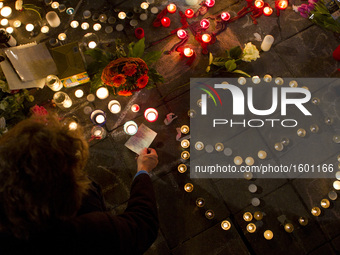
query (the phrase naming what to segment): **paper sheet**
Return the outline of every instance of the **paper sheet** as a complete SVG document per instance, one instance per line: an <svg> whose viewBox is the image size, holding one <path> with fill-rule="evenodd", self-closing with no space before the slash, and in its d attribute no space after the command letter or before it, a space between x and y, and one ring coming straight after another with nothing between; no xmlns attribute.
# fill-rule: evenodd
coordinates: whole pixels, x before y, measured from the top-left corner
<svg viewBox="0 0 340 255"><path fill-rule="evenodd" d="M125 144L125 146L131 150L139 155L144 148L148 148L153 141L157 134L156 132L146 126L147 125L142 124L138 129L137 133L128 140Z"/></svg>

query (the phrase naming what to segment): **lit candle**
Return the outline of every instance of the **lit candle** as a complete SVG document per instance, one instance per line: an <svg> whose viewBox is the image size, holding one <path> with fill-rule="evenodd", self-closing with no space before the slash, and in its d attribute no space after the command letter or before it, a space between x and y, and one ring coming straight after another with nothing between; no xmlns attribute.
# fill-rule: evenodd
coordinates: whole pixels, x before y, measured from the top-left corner
<svg viewBox="0 0 340 255"><path fill-rule="evenodd" d="M97 23L93 25L93 29L94 31L98 31L102 28L101 24Z"/></svg>
<svg viewBox="0 0 340 255"><path fill-rule="evenodd" d="M89 29L89 23L85 22L84 21L81 25L81 27L84 31L85 30Z"/></svg>
<svg viewBox="0 0 340 255"><path fill-rule="evenodd" d="M221 222L221 228L224 230L229 230L231 227L231 225L229 221L225 220Z"/></svg>
<svg viewBox="0 0 340 255"><path fill-rule="evenodd" d="M77 122L73 121L69 123L69 130L75 130L79 127L78 126Z"/></svg>
<svg viewBox="0 0 340 255"><path fill-rule="evenodd" d="M2 2L0 2L0 9L3 8L4 3Z"/></svg>
<svg viewBox="0 0 340 255"><path fill-rule="evenodd" d="M319 130L319 129L318 125L314 124L313 123L310 127L310 131L313 133L317 133Z"/></svg>
<svg viewBox="0 0 340 255"><path fill-rule="evenodd" d="M259 84L261 81L260 77L258 76L253 76L252 78L252 82L255 84Z"/></svg>
<svg viewBox="0 0 340 255"><path fill-rule="evenodd" d="M1 16L6 17L6 18L10 17L12 13L12 9L10 7L6 6L2 8L0 12Z"/></svg>
<svg viewBox="0 0 340 255"><path fill-rule="evenodd" d="M206 43L209 43L211 40L211 35L207 34L203 34L202 37L202 41Z"/></svg>
<svg viewBox="0 0 340 255"><path fill-rule="evenodd" d="M263 216L263 213L259 211L255 211L257 212L254 212L254 218L257 220L262 220Z"/></svg>
<svg viewBox="0 0 340 255"><path fill-rule="evenodd" d="M269 16L273 13L273 9L271 7L267 6L265 8L264 6L263 12L265 16Z"/></svg>
<svg viewBox="0 0 340 255"><path fill-rule="evenodd" d="M189 48L190 47L185 47L183 52L186 57L191 57L195 54L194 53L193 49Z"/></svg>
<svg viewBox="0 0 340 255"><path fill-rule="evenodd" d="M308 219L304 217L300 217L299 220L298 219L300 225L305 226L308 224Z"/></svg>
<svg viewBox="0 0 340 255"><path fill-rule="evenodd" d="M340 181L334 181L333 184L333 188L336 190L340 190Z"/></svg>
<svg viewBox="0 0 340 255"><path fill-rule="evenodd" d="M317 216L319 216L321 213L321 211L319 207L313 207L311 210L312 215Z"/></svg>
<svg viewBox="0 0 340 255"><path fill-rule="evenodd" d="M241 85L245 85L246 83L246 78L245 77L242 77L238 78L238 83Z"/></svg>
<svg viewBox="0 0 340 255"><path fill-rule="evenodd" d="M46 34L47 33L49 32L49 27L47 26L42 26L41 28L41 32Z"/></svg>
<svg viewBox="0 0 340 255"><path fill-rule="evenodd" d="M138 129L138 125L133 121L129 121L125 123L124 126L124 132L129 135L133 135L137 133Z"/></svg>
<svg viewBox="0 0 340 255"><path fill-rule="evenodd" d="M182 39L186 38L188 34L187 33L185 30L181 29L180 28L177 32L177 34L178 38Z"/></svg>
<svg viewBox="0 0 340 255"><path fill-rule="evenodd" d="M9 22L8 23L8 19L4 18L6 19L1 19L0 24L3 26L7 26Z"/></svg>
<svg viewBox="0 0 340 255"><path fill-rule="evenodd" d="M263 40L261 45L261 49L264 51L269 51L274 41L274 37L271 35L266 35Z"/></svg>
<svg viewBox="0 0 340 255"><path fill-rule="evenodd" d="M256 230L256 225L253 223L249 223L246 228L249 233L254 233Z"/></svg>
<svg viewBox="0 0 340 255"><path fill-rule="evenodd" d="M90 49L94 49L97 45L98 44L94 41L90 41L88 44L88 46Z"/></svg>
<svg viewBox="0 0 340 255"><path fill-rule="evenodd" d="M305 137L306 133L305 129L301 128L297 130L297 135L300 137Z"/></svg>
<svg viewBox="0 0 340 255"><path fill-rule="evenodd" d="M99 19L100 22L105 23L106 23L107 19L107 15L105 14L101 14L98 19Z"/></svg>
<svg viewBox="0 0 340 255"><path fill-rule="evenodd" d="M230 18L231 17L229 13L227 12L222 12L221 15L221 19L225 21L228 21Z"/></svg>
<svg viewBox="0 0 340 255"><path fill-rule="evenodd" d="M195 149L199 151L202 150L203 150L204 146L205 145L201 142L196 142L195 145Z"/></svg>
<svg viewBox="0 0 340 255"><path fill-rule="evenodd" d="M116 114L120 112L121 111L121 107L120 103L116 100L111 100L108 105L108 109L114 114Z"/></svg>
<svg viewBox="0 0 340 255"><path fill-rule="evenodd" d="M107 88L105 87L102 87L98 88L96 92L96 96L100 99L105 99L109 96L109 92Z"/></svg>
<svg viewBox="0 0 340 255"><path fill-rule="evenodd" d="M211 210L207 210L205 214L206 218L209 219L209 220L214 218L214 212Z"/></svg>
<svg viewBox="0 0 340 255"><path fill-rule="evenodd" d="M79 22L75 20L73 20L70 24L71 27L73 28L77 28L79 26Z"/></svg>
<svg viewBox="0 0 340 255"><path fill-rule="evenodd" d="M6 30L7 33L12 34L14 31L15 30L11 27L7 27Z"/></svg>
<svg viewBox="0 0 340 255"><path fill-rule="evenodd" d="M133 104L131 107L131 111L134 112L138 112L140 110L140 106L137 104Z"/></svg>
<svg viewBox="0 0 340 255"><path fill-rule="evenodd" d="M288 1L286 0L278 0L276 3L277 8L281 10L285 10L288 6Z"/></svg>
<svg viewBox="0 0 340 255"><path fill-rule="evenodd" d="M118 18L122 20L126 18L126 13L124 12L119 12L118 14Z"/></svg>
<svg viewBox="0 0 340 255"><path fill-rule="evenodd" d="M96 110L92 112L90 117L93 123L97 125L104 125L106 120L105 112L101 110Z"/></svg>
<svg viewBox="0 0 340 255"><path fill-rule="evenodd" d="M145 10L148 9L149 5L147 2L143 2L142 4L141 2L141 8Z"/></svg>
<svg viewBox="0 0 340 255"><path fill-rule="evenodd" d="M180 164L178 167L178 172L183 173L187 171L187 166L184 164Z"/></svg>
<svg viewBox="0 0 340 255"><path fill-rule="evenodd" d="M33 31L34 29L34 25L32 24L27 24L26 26L26 30L29 32Z"/></svg>
<svg viewBox="0 0 340 255"><path fill-rule="evenodd" d="M215 150L219 152L223 151L224 147L225 146L221 143L216 143L215 146Z"/></svg>
<svg viewBox="0 0 340 255"><path fill-rule="evenodd" d="M191 9L187 9L185 12L185 16L188 18L193 18L194 14L194 11Z"/></svg>
<svg viewBox="0 0 340 255"><path fill-rule="evenodd" d="M260 9L264 7L264 1L262 0L255 0L254 4L256 8L259 8Z"/></svg>
<svg viewBox="0 0 340 255"><path fill-rule="evenodd" d="M207 19L202 19L200 23L200 26L204 29L205 29L209 28L210 24L209 20Z"/></svg>
<svg viewBox="0 0 340 255"><path fill-rule="evenodd" d="M245 178L243 179L250 180L253 178L253 174L250 172L245 172L243 177Z"/></svg>
<svg viewBox="0 0 340 255"><path fill-rule="evenodd" d="M268 156L267 155L266 151L262 150L261 149L258 153L258 158L260 159L264 159Z"/></svg>
<svg viewBox="0 0 340 255"><path fill-rule="evenodd" d="M66 36L67 37L65 33L61 33L58 35L58 39L61 41L62 41L66 40Z"/></svg>
<svg viewBox="0 0 340 255"><path fill-rule="evenodd" d="M206 6L209 7L213 7L215 4L215 0L206 0L205 3Z"/></svg>
<svg viewBox="0 0 340 255"><path fill-rule="evenodd" d="M340 171L337 171L335 176L337 180L340 180Z"/></svg>
<svg viewBox="0 0 340 255"><path fill-rule="evenodd" d="M297 81L293 80L289 82L289 86L294 88L297 87L298 87L298 85Z"/></svg>
<svg viewBox="0 0 340 255"><path fill-rule="evenodd" d="M100 126L94 126L91 131L91 136L97 139L101 139L105 137L106 136L106 132L104 128Z"/></svg>
<svg viewBox="0 0 340 255"><path fill-rule="evenodd" d="M21 25L21 21L20 20L16 20L13 22L13 26L16 28L20 27Z"/></svg>
<svg viewBox="0 0 340 255"><path fill-rule="evenodd" d="M149 108L145 110L144 115L145 119L150 122L154 122L156 121L158 117L158 113L156 109L152 108Z"/></svg>
<svg viewBox="0 0 340 255"><path fill-rule="evenodd" d="M243 161L242 157L238 156L237 155L234 159L234 164L236 165L240 165L244 162Z"/></svg>
<svg viewBox="0 0 340 255"><path fill-rule="evenodd" d="M189 183L188 183L184 185L184 190L187 192L192 192L194 187L193 184Z"/></svg>
<svg viewBox="0 0 340 255"><path fill-rule="evenodd" d="M249 166L252 166L254 164L254 160L253 157L248 157L245 159L245 163Z"/></svg>
<svg viewBox="0 0 340 255"><path fill-rule="evenodd" d="M183 151L181 154L181 158L185 160L189 159L190 157L190 153L187 151Z"/></svg>
<svg viewBox="0 0 340 255"><path fill-rule="evenodd" d="M263 81L264 80L266 82L271 82L272 80L272 76L268 74L264 75Z"/></svg>
<svg viewBox="0 0 340 255"><path fill-rule="evenodd" d="M252 214L249 212L245 212L243 215L243 219L247 222L251 221L253 218Z"/></svg>
<svg viewBox="0 0 340 255"><path fill-rule="evenodd" d="M84 93L82 89L78 89L75 91L75 95L78 99L79 98L83 97Z"/></svg>
<svg viewBox="0 0 340 255"><path fill-rule="evenodd" d="M66 12L68 15L72 15L74 12L74 8L70 7L66 9Z"/></svg>
<svg viewBox="0 0 340 255"><path fill-rule="evenodd" d="M191 145L190 144L189 140L185 139L181 141L181 147L183 148L187 148Z"/></svg>
<svg viewBox="0 0 340 255"><path fill-rule="evenodd" d="M189 126L185 125L184 124L181 128L181 133L185 134L189 133Z"/></svg>
<svg viewBox="0 0 340 255"><path fill-rule="evenodd" d="M322 199L320 203L323 208L329 208L330 204L330 201L327 199Z"/></svg>
<svg viewBox="0 0 340 255"><path fill-rule="evenodd" d="M196 201L197 208L198 207L203 207L205 204L205 200L202 198L198 198Z"/></svg>
<svg viewBox="0 0 340 255"><path fill-rule="evenodd" d="M168 5L167 8L168 12L171 13L171 14L176 12L176 8L177 9L175 4L172 3Z"/></svg>
<svg viewBox="0 0 340 255"><path fill-rule="evenodd" d="M288 233L292 233L294 229L294 226L290 223L286 223L284 226L284 230Z"/></svg>
<svg viewBox="0 0 340 255"><path fill-rule="evenodd" d="M275 150L280 151L282 151L284 148L283 144L280 142L276 143L274 145Z"/></svg>
<svg viewBox="0 0 340 255"><path fill-rule="evenodd" d="M58 9L59 5L59 3L57 2L52 2L51 7L54 9Z"/></svg>
<svg viewBox="0 0 340 255"><path fill-rule="evenodd" d="M264 235L265 239L270 240L273 238L273 232L270 230L266 230L264 233Z"/></svg>
<svg viewBox="0 0 340 255"><path fill-rule="evenodd" d="M161 19L161 23L163 27L169 27L171 23L171 20L167 17L165 17Z"/></svg>

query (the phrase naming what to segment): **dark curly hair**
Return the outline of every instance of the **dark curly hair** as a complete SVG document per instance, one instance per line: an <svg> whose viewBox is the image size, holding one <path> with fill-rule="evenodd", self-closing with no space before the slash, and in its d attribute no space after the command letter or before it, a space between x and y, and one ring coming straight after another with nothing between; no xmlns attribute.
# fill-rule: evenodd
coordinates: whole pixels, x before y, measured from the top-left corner
<svg viewBox="0 0 340 255"><path fill-rule="evenodd" d="M50 224L60 220L66 220L74 217L80 206L83 196L87 191L90 182L83 170L88 159L88 145L80 130L72 131L60 123L56 117L49 116L42 118L30 118L19 123L0 139L0 232L8 232L21 239L26 239L32 234L45 230Z"/></svg>

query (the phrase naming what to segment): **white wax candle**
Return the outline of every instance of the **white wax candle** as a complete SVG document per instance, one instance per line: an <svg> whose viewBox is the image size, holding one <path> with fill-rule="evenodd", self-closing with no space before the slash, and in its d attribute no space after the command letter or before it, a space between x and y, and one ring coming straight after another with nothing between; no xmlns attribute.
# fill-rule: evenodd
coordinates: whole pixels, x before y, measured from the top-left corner
<svg viewBox="0 0 340 255"><path fill-rule="evenodd" d="M10 7L6 6L2 8L0 12L1 16L6 17L10 17L12 13L12 9Z"/></svg>
<svg viewBox="0 0 340 255"><path fill-rule="evenodd" d="M49 27L47 26L42 26L41 28L41 32L44 33L48 33L49 31Z"/></svg>
<svg viewBox="0 0 340 255"><path fill-rule="evenodd" d="M89 23L85 22L84 21L81 25L81 27L83 30L87 30L89 27Z"/></svg>
<svg viewBox="0 0 340 255"><path fill-rule="evenodd" d="M34 25L32 24L27 24L26 26L26 30L29 32L33 31L34 29Z"/></svg>
<svg viewBox="0 0 340 255"><path fill-rule="evenodd" d="M98 114L100 115L97 115L95 119L98 124L100 124L104 123L105 119L105 118L102 114Z"/></svg>
<svg viewBox="0 0 340 255"><path fill-rule="evenodd" d="M59 17L56 12L52 11L51 11L46 14L46 19L49 24L52 28L57 27L59 26L61 22Z"/></svg>
<svg viewBox="0 0 340 255"><path fill-rule="evenodd" d="M264 51L269 51L274 41L274 37L270 35L266 35L263 40L262 44L261 45L261 49Z"/></svg>
<svg viewBox="0 0 340 255"><path fill-rule="evenodd" d="M67 37L65 33L61 33L58 35L58 39L61 41L64 41L66 38Z"/></svg>
<svg viewBox="0 0 340 255"><path fill-rule="evenodd" d="M77 28L79 26L79 22L75 20L73 20L70 24L71 27L73 28Z"/></svg>
<svg viewBox="0 0 340 255"><path fill-rule="evenodd" d="M17 28L21 26L21 21L17 20L16 19L13 23L13 25L16 29Z"/></svg>
<svg viewBox="0 0 340 255"><path fill-rule="evenodd" d="M109 96L109 92L107 88L103 87L101 87L97 89L96 94L99 99L104 99L108 97Z"/></svg>
<svg viewBox="0 0 340 255"><path fill-rule="evenodd" d="M0 22L1 25L3 26L7 26L9 22L8 19L2 19Z"/></svg>
<svg viewBox="0 0 340 255"><path fill-rule="evenodd" d="M93 25L93 29L96 31L99 31L100 30L102 26L98 23L97 23Z"/></svg>
<svg viewBox="0 0 340 255"><path fill-rule="evenodd" d="M7 27L6 30L7 33L12 34L14 30L12 27Z"/></svg>
<svg viewBox="0 0 340 255"><path fill-rule="evenodd" d="M83 97L84 93L82 89L79 89L75 91L75 95L78 99L79 98Z"/></svg>
<svg viewBox="0 0 340 255"><path fill-rule="evenodd" d="M97 45L98 44L94 41L90 41L88 44L88 46L90 49L94 49Z"/></svg>

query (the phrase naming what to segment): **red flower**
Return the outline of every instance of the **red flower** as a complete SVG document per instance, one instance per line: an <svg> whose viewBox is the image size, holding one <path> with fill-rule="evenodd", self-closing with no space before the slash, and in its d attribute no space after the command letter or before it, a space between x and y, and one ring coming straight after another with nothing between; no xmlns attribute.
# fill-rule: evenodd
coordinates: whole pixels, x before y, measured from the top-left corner
<svg viewBox="0 0 340 255"><path fill-rule="evenodd" d="M48 113L46 109L42 106L34 105L36 106L34 106L30 109L33 115L38 116L44 116L48 115Z"/></svg>
<svg viewBox="0 0 340 255"><path fill-rule="evenodd" d="M122 70L126 76L132 76L136 73L137 69L137 66L135 64L131 64L127 63L127 65L126 63Z"/></svg>
<svg viewBox="0 0 340 255"><path fill-rule="evenodd" d="M125 84L126 80L124 75L123 74L119 74L117 75L116 75L112 78L110 82L113 85L109 85L112 86L119 87L123 84Z"/></svg>
<svg viewBox="0 0 340 255"><path fill-rule="evenodd" d="M123 96L131 96L132 94L132 92L130 91L124 90L120 90L122 91L118 91L118 95Z"/></svg>
<svg viewBox="0 0 340 255"><path fill-rule="evenodd" d="M148 76L144 74L144 75L141 76L137 81L137 87L141 89L145 87L147 85L149 77Z"/></svg>

